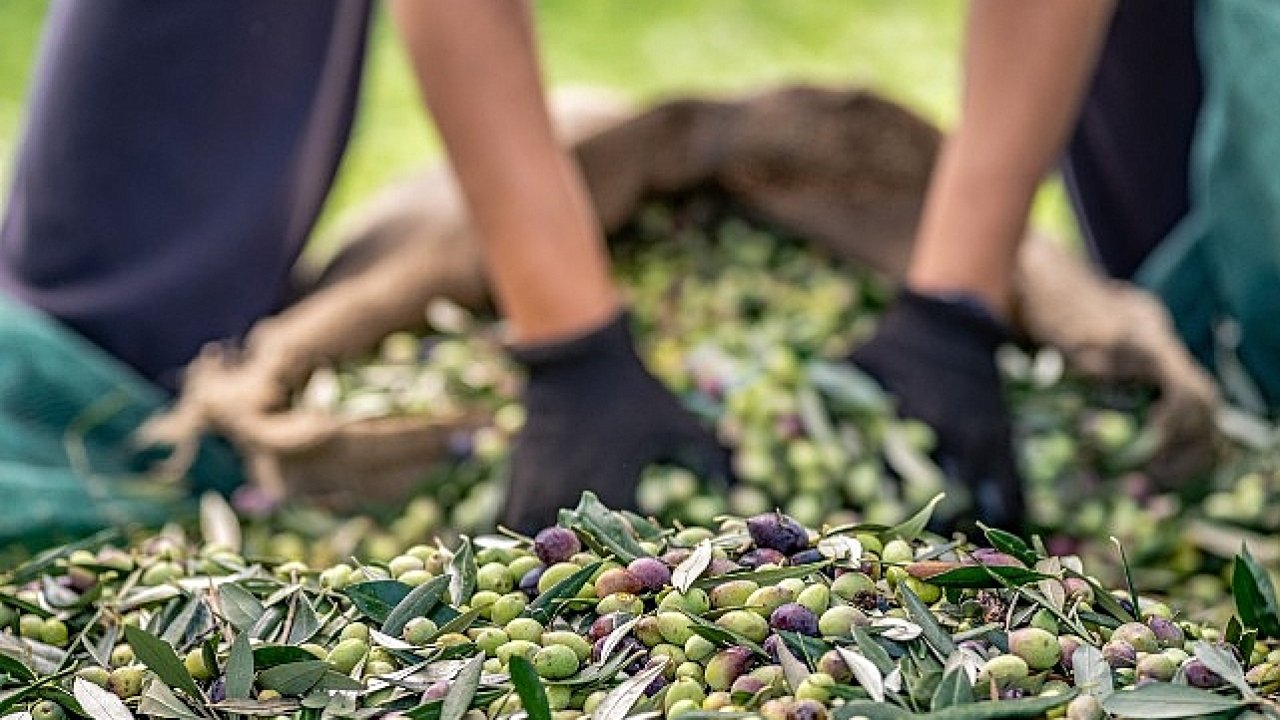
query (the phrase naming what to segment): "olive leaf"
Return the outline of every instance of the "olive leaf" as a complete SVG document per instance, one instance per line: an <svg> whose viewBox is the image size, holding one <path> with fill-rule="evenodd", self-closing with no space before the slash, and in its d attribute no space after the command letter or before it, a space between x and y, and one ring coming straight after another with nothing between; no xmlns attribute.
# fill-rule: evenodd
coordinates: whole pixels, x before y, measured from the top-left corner
<svg viewBox="0 0 1280 720"><path fill-rule="evenodd" d="M1260 637L1267 638L1280 638L1280 606L1277 602L1276 590L1267 571L1254 560L1247 547L1242 545L1240 553L1236 556L1232 576L1232 593L1240 618L1247 627L1257 630Z"/></svg>
<svg viewBox="0 0 1280 720"><path fill-rule="evenodd" d="M697 546L691 554L674 569L671 576L671 584L679 593L686 593L691 589L693 582L697 580L709 566L713 557L713 548L709 539L703 539Z"/></svg>
<svg viewBox="0 0 1280 720"><path fill-rule="evenodd" d="M595 494L589 491L584 491L575 510L561 510L562 524L571 525L574 530L586 536L602 548L616 556L622 563L629 563L634 560L648 555L633 535L631 529L624 519L601 503Z"/></svg>
<svg viewBox="0 0 1280 720"><path fill-rule="evenodd" d="M330 667L326 661L312 659L305 661L288 663L270 668L259 673L257 683L263 687L275 690L284 696L301 696L315 686Z"/></svg>
<svg viewBox="0 0 1280 720"><path fill-rule="evenodd" d="M476 586L478 570L470 538L463 536L460 547L453 555L448 565L449 587L451 602L456 605L463 604L474 591Z"/></svg>
<svg viewBox="0 0 1280 720"><path fill-rule="evenodd" d="M848 648L837 647L836 651L849 669L860 686L866 690L871 699L877 702L884 702L885 696L885 690L883 677L877 665L861 653Z"/></svg>
<svg viewBox="0 0 1280 720"><path fill-rule="evenodd" d="M345 588L343 592L366 617L380 624L385 622L394 608L413 590L409 585L393 580L374 580L355 584Z"/></svg>
<svg viewBox="0 0 1280 720"><path fill-rule="evenodd" d="M225 692L228 699L239 700L248 698L253 685L254 665L254 658L247 633L240 633L235 639L231 645L225 671Z"/></svg>
<svg viewBox="0 0 1280 720"><path fill-rule="evenodd" d="M810 674L809 668L795 657L785 642L776 642L778 660L790 689L794 693L799 689L800 685Z"/></svg>
<svg viewBox="0 0 1280 720"><path fill-rule="evenodd" d="M666 656L652 658L644 668L609 692L602 700L592 715L593 720L625 720L633 707L645 692L648 687L663 671L668 661Z"/></svg>
<svg viewBox="0 0 1280 720"><path fill-rule="evenodd" d="M285 642L292 645L298 645L309 641L321 628L321 623L309 599L304 594L298 593L293 600L292 617Z"/></svg>
<svg viewBox="0 0 1280 720"><path fill-rule="evenodd" d="M811 360L805 367L807 377L815 389L830 400L833 408L839 411L874 416L882 416L889 412L891 403L888 396L878 383L849 363L820 360Z"/></svg>
<svg viewBox="0 0 1280 720"><path fill-rule="evenodd" d="M395 606L388 614L381 627L383 633L397 637L403 630L408 621L416 617L425 617L439 604L445 592L451 584L450 576L442 575L412 589Z"/></svg>
<svg viewBox="0 0 1280 720"><path fill-rule="evenodd" d="M882 535L886 538L899 538L909 541L916 539L926 528L936 507L945 497L945 493L938 493L920 510L907 520L892 527Z"/></svg>
<svg viewBox="0 0 1280 720"><path fill-rule="evenodd" d="M933 613L906 584L902 582L898 588L904 606L913 620L918 624L926 640L939 656L944 659L951 656L956 650L956 646L950 635L938 623Z"/></svg>
<svg viewBox="0 0 1280 720"><path fill-rule="evenodd" d="M1034 566L1041 558L1023 539L1012 533L979 523L978 527L983 531L984 535L993 548L1018 560L1028 567Z"/></svg>
<svg viewBox="0 0 1280 720"><path fill-rule="evenodd" d="M138 660L154 672L159 679L172 688L179 688L194 698L200 698L201 694L193 679L183 663L177 656L172 646L141 628L125 625L125 638L132 648Z"/></svg>
<svg viewBox="0 0 1280 720"><path fill-rule="evenodd" d="M511 680L520 699L529 720L551 720L551 714L543 685L528 659L518 654L512 657L509 664Z"/></svg>
<svg viewBox="0 0 1280 720"><path fill-rule="evenodd" d="M522 614L545 624L555 615L562 601L575 597L602 565L604 561L596 561L576 571L572 574L554 585L528 605Z"/></svg>
<svg viewBox="0 0 1280 720"><path fill-rule="evenodd" d="M1139 596L1133 578L1131 567L1122 543L1118 538L1112 535L1109 539L1116 549L1120 557L1130 601L1134 613L1140 613L1141 610Z"/></svg>
<svg viewBox="0 0 1280 720"><path fill-rule="evenodd" d="M440 720L460 720L469 708L478 688L485 658L484 654L479 654L466 663L451 684L449 693L444 699L440 713Z"/></svg>
<svg viewBox="0 0 1280 720"><path fill-rule="evenodd" d="M228 583L220 586L217 590L223 617L238 631L243 632L254 626L261 618L265 611L263 604L248 590L237 584Z"/></svg>
<svg viewBox="0 0 1280 720"><path fill-rule="evenodd" d="M863 655L873 662L881 673L886 675L894 670L896 666L889 654L864 628L855 625L852 630L855 641Z"/></svg>
<svg viewBox="0 0 1280 720"><path fill-rule="evenodd" d="M1256 697L1256 693L1249 685L1239 661L1227 650L1223 647L1199 640L1193 646L1193 655L1197 658L1210 670L1239 690L1244 698L1249 699Z"/></svg>
<svg viewBox="0 0 1280 720"><path fill-rule="evenodd" d="M241 551L242 545L241 527L235 511L221 494L213 491L206 491L200 498L199 516L201 533L206 545L214 545L223 547L237 553Z"/></svg>
<svg viewBox="0 0 1280 720"><path fill-rule="evenodd" d="M80 705L93 720L134 720L134 716L116 695L100 687L81 678L75 678L73 685L73 693Z"/></svg>
<svg viewBox="0 0 1280 720"><path fill-rule="evenodd" d="M1114 692L1100 702L1107 713L1137 720L1153 720L1165 718L1198 718L1241 709L1247 705L1241 700L1217 694L1207 690L1169 683L1152 683L1130 690Z"/></svg>
<svg viewBox="0 0 1280 720"><path fill-rule="evenodd" d="M1077 695L1073 691L1059 695L992 701L986 701L954 706L939 710L914 716L920 720L983 720L1024 719L1029 720L1042 717L1049 711L1064 706Z"/></svg>
<svg viewBox="0 0 1280 720"><path fill-rule="evenodd" d="M600 655L601 661L607 661L620 642L628 635L633 627L638 623L641 618L637 616L626 621L621 624L616 626L612 632L608 635L602 645Z"/></svg>
<svg viewBox="0 0 1280 720"><path fill-rule="evenodd" d="M168 718L175 720L199 720L199 716L185 703L176 696L164 683L154 679L146 688L143 693L138 708L138 712L145 716L153 717Z"/></svg>
<svg viewBox="0 0 1280 720"><path fill-rule="evenodd" d="M1074 684L1080 691L1102 701L1114 691L1112 672L1110 667L1099 650L1091 645L1079 645L1072 655L1071 662Z"/></svg>

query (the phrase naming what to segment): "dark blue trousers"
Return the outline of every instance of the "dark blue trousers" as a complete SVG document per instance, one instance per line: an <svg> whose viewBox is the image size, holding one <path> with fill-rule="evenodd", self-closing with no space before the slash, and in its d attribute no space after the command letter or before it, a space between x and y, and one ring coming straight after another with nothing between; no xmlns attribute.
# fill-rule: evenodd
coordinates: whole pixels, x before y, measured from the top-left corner
<svg viewBox="0 0 1280 720"><path fill-rule="evenodd" d="M254 321L282 307L290 272L326 197L351 128L370 13L366 0L61 0L51 6L6 217L0 230L0 290L53 315L153 379L172 388L182 367L208 341L242 336Z"/></svg>

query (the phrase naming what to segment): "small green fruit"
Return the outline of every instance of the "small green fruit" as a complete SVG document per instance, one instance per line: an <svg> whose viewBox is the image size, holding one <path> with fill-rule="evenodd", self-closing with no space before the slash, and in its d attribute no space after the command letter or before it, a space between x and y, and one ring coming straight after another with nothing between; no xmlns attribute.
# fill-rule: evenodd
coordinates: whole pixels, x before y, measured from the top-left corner
<svg viewBox="0 0 1280 720"><path fill-rule="evenodd" d="M187 653L184 659L184 665L192 678L198 681L206 681L212 679L213 675L211 671L206 665L201 648L196 648Z"/></svg>
<svg viewBox="0 0 1280 720"><path fill-rule="evenodd" d="M326 659L339 673L349 674L370 650L367 641L358 637L347 637L333 647Z"/></svg>
<svg viewBox="0 0 1280 720"><path fill-rule="evenodd" d="M44 700L37 703L32 707L30 712L33 720L65 720L66 714L62 707L53 701L48 700Z"/></svg>
<svg viewBox="0 0 1280 720"><path fill-rule="evenodd" d="M1058 663L1061 658L1061 649L1057 636L1038 627L1026 627L1010 632L1008 639L1008 646L1011 652L1023 660L1031 670L1037 671L1050 669Z"/></svg>
<svg viewBox="0 0 1280 720"><path fill-rule="evenodd" d="M720 627L743 636L752 641L758 643L763 642L769 633L769 623L765 618L754 612L743 610L732 610L719 618L715 623Z"/></svg>
<svg viewBox="0 0 1280 720"><path fill-rule="evenodd" d="M539 650L535 653L531 661L535 670L541 677L552 680L565 679L576 673L579 667L579 659L573 649L562 645L550 645Z"/></svg>
<svg viewBox="0 0 1280 720"><path fill-rule="evenodd" d="M417 617L411 619L406 623L402 632L403 639L413 645L418 646L425 645L439 631L436 623L427 617Z"/></svg>

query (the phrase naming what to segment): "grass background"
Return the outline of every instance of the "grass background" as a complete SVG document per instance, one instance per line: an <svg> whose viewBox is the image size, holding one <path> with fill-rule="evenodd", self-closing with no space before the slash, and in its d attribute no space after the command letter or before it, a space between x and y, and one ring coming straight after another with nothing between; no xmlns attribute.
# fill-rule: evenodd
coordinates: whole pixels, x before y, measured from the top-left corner
<svg viewBox="0 0 1280 720"><path fill-rule="evenodd" d="M954 120L957 106L964 4L956 0L852 0L840 3L816 0L535 0L546 75L550 86L583 85L605 86L642 102L688 91L730 92L793 80L870 86L910 106L944 126ZM420 166L439 153L438 142L422 109L407 61L384 13L377 13L358 118L350 146L317 233L320 238L335 217L380 186ZM0 189L7 188L20 137L24 101L36 53L47 0L2 0L0 8ZM1058 185L1052 183L1036 207L1036 223L1067 236L1074 231Z"/></svg>

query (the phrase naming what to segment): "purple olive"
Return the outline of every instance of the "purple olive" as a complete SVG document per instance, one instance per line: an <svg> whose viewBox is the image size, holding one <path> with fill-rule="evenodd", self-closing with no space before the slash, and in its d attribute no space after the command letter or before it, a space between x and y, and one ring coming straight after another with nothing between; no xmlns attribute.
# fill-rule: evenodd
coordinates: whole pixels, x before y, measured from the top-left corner
<svg viewBox="0 0 1280 720"><path fill-rule="evenodd" d="M1173 621L1160 617L1154 616L1148 619L1147 624L1153 633L1160 646L1164 648L1181 648L1185 641L1185 635L1182 629Z"/></svg>
<svg viewBox="0 0 1280 720"><path fill-rule="evenodd" d="M581 550L581 544L575 533L569 529L553 526L544 529L537 534L534 540L534 551L541 561L548 566L561 562L566 562Z"/></svg>
<svg viewBox="0 0 1280 720"><path fill-rule="evenodd" d="M441 680L431 684L423 693L423 701L437 700L442 699L448 695L450 688L450 683L446 680Z"/></svg>
<svg viewBox="0 0 1280 720"><path fill-rule="evenodd" d="M642 557L631 562L626 570L641 583L642 589L655 592L664 588L671 581L671 570L662 562L654 558Z"/></svg>
<svg viewBox="0 0 1280 720"><path fill-rule="evenodd" d="M824 558L820 551L816 549L807 549L791 555L787 562L791 565L803 565L821 562Z"/></svg>
<svg viewBox="0 0 1280 720"><path fill-rule="evenodd" d="M618 626L619 613L610 613L599 617L591 624L588 635L592 641L597 641L606 637Z"/></svg>
<svg viewBox="0 0 1280 720"><path fill-rule="evenodd" d="M781 637L775 634L771 634L762 644L762 648L774 663L779 662L779 646L782 642Z"/></svg>
<svg viewBox="0 0 1280 720"><path fill-rule="evenodd" d="M747 675L740 675L733 683L730 690L731 693L737 693L741 692L750 695L754 695L765 688L766 684L757 678Z"/></svg>
<svg viewBox="0 0 1280 720"><path fill-rule="evenodd" d="M809 609L797 603L785 603L774 610L770 616L770 626L776 630L785 630L811 636L819 635L818 617Z"/></svg>
<svg viewBox="0 0 1280 720"><path fill-rule="evenodd" d="M660 557L661 561L671 568L674 568L689 557L693 552L686 548L676 548L668 551Z"/></svg>
<svg viewBox="0 0 1280 720"><path fill-rule="evenodd" d="M785 555L778 551L770 548L760 548L750 551L742 555L739 559L739 563L745 567L750 569L754 569L765 564L770 564L781 565L786 559Z"/></svg>
<svg viewBox="0 0 1280 720"><path fill-rule="evenodd" d="M1102 646L1102 654L1107 663L1114 669L1135 667L1137 659L1137 652L1130 644L1121 640L1111 640Z"/></svg>
<svg viewBox="0 0 1280 720"><path fill-rule="evenodd" d="M1198 658L1193 658L1183 667L1188 684L1194 687L1205 689L1211 689L1221 687L1225 681L1217 674L1210 669Z"/></svg>
<svg viewBox="0 0 1280 720"><path fill-rule="evenodd" d="M521 578L519 582L519 589L531 598L535 597L539 594L538 585L540 580L546 568L545 566L537 566L526 572Z"/></svg>
<svg viewBox="0 0 1280 720"><path fill-rule="evenodd" d="M713 558L708 567L706 573L707 577L718 577L736 571L741 570L742 566L726 558Z"/></svg>
<svg viewBox="0 0 1280 720"><path fill-rule="evenodd" d="M823 704L813 699L801 699L792 704L788 710L786 716L786 720L826 720L828 716L827 710Z"/></svg>
<svg viewBox="0 0 1280 720"><path fill-rule="evenodd" d="M794 554L808 547L809 543L808 533L799 522L779 512L773 512L756 516L747 520L747 528L753 542L760 548L771 548L785 555Z"/></svg>

